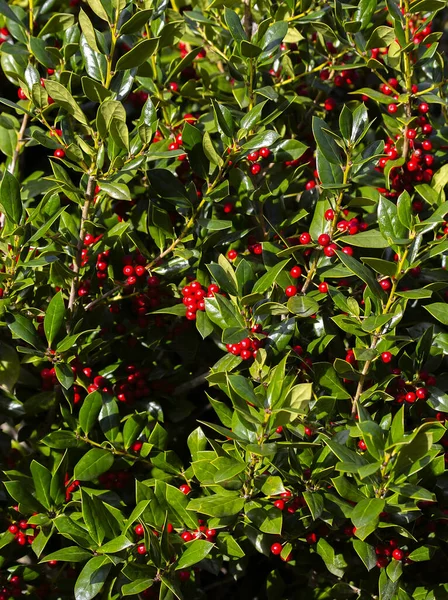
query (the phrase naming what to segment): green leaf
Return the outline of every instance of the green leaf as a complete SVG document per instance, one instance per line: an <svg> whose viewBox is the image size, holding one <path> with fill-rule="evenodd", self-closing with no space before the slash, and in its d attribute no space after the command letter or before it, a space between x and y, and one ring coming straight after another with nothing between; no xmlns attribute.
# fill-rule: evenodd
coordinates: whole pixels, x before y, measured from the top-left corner
<svg viewBox="0 0 448 600"><path fill-rule="evenodd" d="M149 9L144 10L140 10L137 12L121 26L120 31L120 35L127 35L140 32L144 27L150 20L153 13L153 11Z"/></svg>
<svg viewBox="0 0 448 600"><path fill-rule="evenodd" d="M366 542L358 539L353 539L353 546L356 552L364 564L368 571L372 570L376 566L377 556L374 547Z"/></svg>
<svg viewBox="0 0 448 600"><path fill-rule="evenodd" d="M44 466L34 460L31 463L30 468L33 480L37 500L49 511L52 505L50 494L51 476L50 471Z"/></svg>
<svg viewBox="0 0 448 600"><path fill-rule="evenodd" d="M83 562L92 557L92 553L78 546L70 546L49 554L42 558L40 562L43 563L55 560L63 562Z"/></svg>
<svg viewBox="0 0 448 600"><path fill-rule="evenodd" d="M111 198L119 200L124 200L128 201L132 200L131 195L129 188L126 184L121 183L100 181L98 185L102 191L106 192Z"/></svg>
<svg viewBox="0 0 448 600"><path fill-rule="evenodd" d="M79 24L87 42L91 49L98 53L101 53L98 47L94 28L89 18L82 8L81 8L78 16Z"/></svg>
<svg viewBox="0 0 448 600"><path fill-rule="evenodd" d="M190 500L190 501L186 509L214 517L221 517L232 516L240 512L244 506L245 502L244 498L238 496L218 494L214 495Z"/></svg>
<svg viewBox="0 0 448 600"><path fill-rule="evenodd" d="M238 41L247 40L246 34L241 24L240 17L232 10L226 7L224 9L224 17L225 21L234 40L238 42Z"/></svg>
<svg viewBox="0 0 448 600"><path fill-rule="evenodd" d="M105 554L111 554L121 552L121 551L134 545L134 542L131 542L125 535L121 535L110 541L105 544L98 550Z"/></svg>
<svg viewBox="0 0 448 600"><path fill-rule="evenodd" d="M369 39L367 43L366 49L387 47L394 41L396 36L393 28L385 26L379 26L374 30Z"/></svg>
<svg viewBox="0 0 448 600"><path fill-rule="evenodd" d="M289 311L301 318L305 318L310 316L318 312L319 308L319 304L313 299L307 296L294 296L288 299L287 306Z"/></svg>
<svg viewBox="0 0 448 600"><path fill-rule="evenodd" d="M252 293L263 293L267 291L276 281L279 275L289 261L289 259L285 259L287 260L282 261L269 269L255 284L252 290Z"/></svg>
<svg viewBox="0 0 448 600"><path fill-rule="evenodd" d="M379 519L379 515L384 509L385 501L377 498L366 499L359 502L353 509L351 516L352 523L356 528L356 537L363 540L378 527Z"/></svg>
<svg viewBox="0 0 448 600"><path fill-rule="evenodd" d="M74 589L74 594L75 600L90 600L99 594L104 585L112 567L111 560L106 556L97 556L90 559L83 568L76 581Z"/></svg>
<svg viewBox="0 0 448 600"><path fill-rule="evenodd" d="M89 533L94 541L100 546L105 536L105 531L102 525L101 514L96 511L96 507L91 497L81 488L81 502L83 519Z"/></svg>
<svg viewBox="0 0 448 600"><path fill-rule="evenodd" d="M367 231L361 232L352 236L343 236L338 239L341 243L352 245L357 247L372 248L386 248L390 246L389 242L379 230L369 230Z"/></svg>
<svg viewBox="0 0 448 600"><path fill-rule="evenodd" d="M177 206L189 208L191 204L184 186L181 183L178 178L173 175L168 169L152 169L147 172L148 178L155 192L163 198L165 199L172 200Z"/></svg>
<svg viewBox="0 0 448 600"><path fill-rule="evenodd" d="M95 391L86 396L79 412L79 424L81 428L86 435L91 431L97 421L102 405L102 397L101 392Z"/></svg>
<svg viewBox="0 0 448 600"><path fill-rule="evenodd" d="M202 141L202 145L205 156L211 163L219 166L220 168L224 164L223 160L216 150L210 136L208 132L206 131L203 136Z"/></svg>
<svg viewBox="0 0 448 600"><path fill-rule="evenodd" d="M384 237L393 241L396 239L402 239L408 237L408 229L400 222L396 205L382 196L381 195L378 207L378 221L380 230Z"/></svg>
<svg viewBox="0 0 448 600"><path fill-rule="evenodd" d="M42 346L42 343L32 322L25 317L19 314L14 315L10 317L15 319L12 322L8 322L8 326L12 333L17 337L23 340L34 347L37 348Z"/></svg>
<svg viewBox="0 0 448 600"><path fill-rule="evenodd" d="M57 104L63 108L79 122L87 126L88 124L87 120L85 116L75 100L65 86L54 80L47 80L45 86L46 90L53 100Z"/></svg>
<svg viewBox="0 0 448 600"><path fill-rule="evenodd" d="M424 561L431 560L438 549L436 546L424 545L412 551L409 555L409 559L415 562L419 562Z"/></svg>
<svg viewBox="0 0 448 600"><path fill-rule="evenodd" d="M432 316L445 325L448 325L448 305L441 302L437 302L432 304L423 306Z"/></svg>
<svg viewBox="0 0 448 600"><path fill-rule="evenodd" d="M205 558L210 552L214 545L214 543L203 540L195 540L187 544L187 548L178 561L176 568L176 570L185 569L192 566L196 564Z"/></svg>
<svg viewBox="0 0 448 600"><path fill-rule="evenodd" d="M232 115L229 109L212 98L212 104L217 124L222 133L229 137L232 137L234 132L234 124Z"/></svg>
<svg viewBox="0 0 448 600"><path fill-rule="evenodd" d="M2 180L0 184L0 203L2 210L12 225L18 225L22 217L23 211L22 203L20 193L20 185L16 178L7 171L4 171Z"/></svg>
<svg viewBox="0 0 448 600"><path fill-rule="evenodd" d="M100 475L110 469L114 462L114 458L111 452L97 448L93 448L84 455L74 467L74 478L81 481L90 481L97 478Z"/></svg>
<svg viewBox="0 0 448 600"><path fill-rule="evenodd" d="M118 59L115 68L116 71L131 69L140 66L145 62L153 55L157 48L160 37L144 40L138 43L129 51Z"/></svg>
<svg viewBox="0 0 448 600"><path fill-rule="evenodd" d="M19 378L20 370L20 363L18 355L14 348L0 341L0 388L5 389L11 393Z"/></svg>
<svg viewBox="0 0 448 600"><path fill-rule="evenodd" d="M384 298L384 293L370 269L369 269L361 263L352 257L340 251L336 251L336 253L339 258L352 273L364 281L370 289L374 295L380 298Z"/></svg>
<svg viewBox="0 0 448 600"><path fill-rule="evenodd" d="M324 130L328 128L327 124L321 119L314 116L312 122L312 130L318 147L329 163L337 165L342 165L341 156L341 152L333 138Z"/></svg>
<svg viewBox="0 0 448 600"><path fill-rule="evenodd" d="M62 294L62 292L58 292L51 300L46 311L44 321L44 330L50 349L52 344L60 330L65 320L65 306Z"/></svg>

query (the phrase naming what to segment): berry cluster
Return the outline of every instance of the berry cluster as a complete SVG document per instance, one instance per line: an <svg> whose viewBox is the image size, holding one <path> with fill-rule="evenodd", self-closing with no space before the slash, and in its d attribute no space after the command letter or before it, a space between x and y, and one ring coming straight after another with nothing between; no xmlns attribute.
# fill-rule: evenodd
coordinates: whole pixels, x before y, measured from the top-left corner
<svg viewBox="0 0 448 600"><path fill-rule="evenodd" d="M197 311L205 311L205 298L213 298L215 294L220 293L220 289L218 285L214 283L210 284L207 288L203 287L198 281L192 281L192 282L184 286L181 291L183 297L182 302L186 307L186 318L191 321L196 320L196 315Z"/></svg>
<svg viewBox="0 0 448 600"><path fill-rule="evenodd" d="M36 524L30 524L24 519L20 520L20 521L12 523L8 528L9 533L15 535L15 540L19 545L23 546L27 544L30 545L32 544L38 532Z"/></svg>
<svg viewBox="0 0 448 600"><path fill-rule="evenodd" d="M261 159L266 159L270 157L271 151L266 147L262 147L261 149L252 151L247 155L247 159L250 164L250 173L254 176L259 174L261 170L261 165L258 161Z"/></svg>
<svg viewBox="0 0 448 600"><path fill-rule="evenodd" d="M226 344L226 348L228 352L236 356L240 356L244 360L249 360L256 357L258 349L264 346L264 339L260 339L254 336L245 338L238 343ZM251 333L257 334L266 335L259 323L251 328Z"/></svg>
<svg viewBox="0 0 448 600"><path fill-rule="evenodd" d="M129 286L135 286L138 282L142 282L143 278L146 274L146 268L145 266L147 263L146 259L141 253L137 252L132 255L128 255L124 256L122 260L123 265L122 271L126 278L126 284Z"/></svg>

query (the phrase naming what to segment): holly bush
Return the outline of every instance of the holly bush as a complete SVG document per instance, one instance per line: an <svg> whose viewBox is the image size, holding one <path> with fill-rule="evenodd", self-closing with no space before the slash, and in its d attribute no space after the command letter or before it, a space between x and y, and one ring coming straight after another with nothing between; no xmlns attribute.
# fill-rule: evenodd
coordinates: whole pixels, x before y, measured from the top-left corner
<svg viewBox="0 0 448 600"><path fill-rule="evenodd" d="M21 597L59 599L182 598L430 600L448 598L448 451L445 420L448 412L448 235L447 93L443 30L445 0L275 1L185 0L0 0L1 109L0 358L1 465L0 600Z"/></svg>

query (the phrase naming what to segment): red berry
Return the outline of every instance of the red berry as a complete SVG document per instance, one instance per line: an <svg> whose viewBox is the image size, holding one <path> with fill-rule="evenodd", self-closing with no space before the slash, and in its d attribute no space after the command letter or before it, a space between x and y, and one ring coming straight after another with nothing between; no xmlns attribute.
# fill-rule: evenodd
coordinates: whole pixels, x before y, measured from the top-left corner
<svg viewBox="0 0 448 600"><path fill-rule="evenodd" d="M277 542L272 544L270 549L272 554L276 555L280 555L282 551L282 545L279 543Z"/></svg>
<svg viewBox="0 0 448 600"><path fill-rule="evenodd" d="M408 129L406 133L406 135L407 139L412 140L414 140L416 137L417 133L415 129Z"/></svg>
<svg viewBox="0 0 448 600"><path fill-rule="evenodd" d="M325 220L330 221L332 221L334 218L335 214L333 209L328 209L325 213L324 218L325 216Z"/></svg>
<svg viewBox="0 0 448 600"><path fill-rule="evenodd" d="M23 89L21 88L19 88L17 94L19 99L22 100L27 100L27 97Z"/></svg>
<svg viewBox="0 0 448 600"><path fill-rule="evenodd" d="M324 252L325 256L330 257L330 258L334 256L336 252L337 247L334 243L324 248Z"/></svg>
<svg viewBox="0 0 448 600"><path fill-rule="evenodd" d="M288 298L296 295L298 290L296 286L290 285L292 286L288 286L285 290L285 293Z"/></svg>
<svg viewBox="0 0 448 600"><path fill-rule="evenodd" d="M253 355L251 351L246 349L247 350L241 350L240 355L243 360L249 360L251 359Z"/></svg>
<svg viewBox="0 0 448 600"><path fill-rule="evenodd" d="M427 103L423 102L418 106L418 110L421 114L425 114L429 112L429 106Z"/></svg>
<svg viewBox="0 0 448 600"><path fill-rule="evenodd" d="M386 351L387 352L383 352L381 355L382 362L386 364L391 362L392 360L392 355L391 353Z"/></svg>
<svg viewBox="0 0 448 600"><path fill-rule="evenodd" d="M416 391L416 396L420 399L425 399L427 398L429 393L427 389L428 388L421 387L423 388L418 388Z"/></svg>
<svg viewBox="0 0 448 600"><path fill-rule="evenodd" d="M361 451L365 451L367 450L367 446L364 440L362 440L362 439L358 441L358 447Z"/></svg>
<svg viewBox="0 0 448 600"><path fill-rule="evenodd" d="M401 549L397 548L394 550L393 551L392 556L395 560L399 561L403 559L404 557L404 553Z"/></svg>
<svg viewBox="0 0 448 600"><path fill-rule="evenodd" d="M308 533L306 536L306 540L308 544L313 544L317 543L317 534L313 532L312 533Z"/></svg>
<svg viewBox="0 0 448 600"><path fill-rule="evenodd" d="M281 511L283 511L285 507L285 502L282 500L277 500L272 504Z"/></svg>
<svg viewBox="0 0 448 600"><path fill-rule="evenodd" d="M336 101L332 98L328 98L324 103L324 107L326 111L331 111L335 109L336 107Z"/></svg>
<svg viewBox="0 0 448 600"><path fill-rule="evenodd" d="M310 190L316 187L316 183L312 180L311 180L307 182L305 186L305 189L309 191Z"/></svg>
<svg viewBox="0 0 448 600"><path fill-rule="evenodd" d="M16 535L18 533L19 529L17 525L13 524L8 527L8 531L12 534Z"/></svg>
<svg viewBox="0 0 448 600"><path fill-rule="evenodd" d="M388 559L385 557L379 557L376 562L376 566L379 568L385 568L388 564Z"/></svg>
<svg viewBox="0 0 448 600"><path fill-rule="evenodd" d="M256 175L260 173L261 169L261 165L257 163L251 165L250 170L251 174L255 176Z"/></svg>
<svg viewBox="0 0 448 600"><path fill-rule="evenodd" d="M325 234L320 234L318 238L318 242L320 246L325 247L329 245L331 241L331 239L329 235L324 233Z"/></svg>
<svg viewBox="0 0 448 600"><path fill-rule="evenodd" d="M261 151L259 151L262 158L267 158L269 157L271 152L270 152L269 148L265 147L264 147L259 150Z"/></svg>
<svg viewBox="0 0 448 600"><path fill-rule="evenodd" d="M311 241L311 237L309 233L307 232L305 232L300 235L299 240L301 245L306 245L310 243Z"/></svg>
<svg viewBox="0 0 448 600"><path fill-rule="evenodd" d="M429 140L425 140L422 142L422 146L423 150L428 152L432 150L432 144Z"/></svg>
<svg viewBox="0 0 448 600"><path fill-rule="evenodd" d="M178 577L180 580L180 581L184 582L189 580L191 576L190 572L185 570L180 570L182 571L178 571Z"/></svg>
<svg viewBox="0 0 448 600"><path fill-rule="evenodd" d="M64 158L65 154L65 151L62 149L61 148L54 150L54 151L53 155L58 158Z"/></svg>
<svg viewBox="0 0 448 600"><path fill-rule="evenodd" d="M296 265L297 266L292 267L291 271L290 269L290 274L292 278L296 279L300 277L302 273L302 270L300 266Z"/></svg>
<svg viewBox="0 0 448 600"><path fill-rule="evenodd" d="M432 133L433 129L433 127L428 123L427 123L422 126L422 130L425 135L429 135Z"/></svg>
<svg viewBox="0 0 448 600"><path fill-rule="evenodd" d="M325 282L321 282L318 287L319 291L319 292L324 294L328 292L328 284Z"/></svg>
<svg viewBox="0 0 448 600"><path fill-rule="evenodd" d="M137 550L138 554L142 555L146 554L146 546L144 544L140 544L137 546Z"/></svg>
<svg viewBox="0 0 448 600"><path fill-rule="evenodd" d="M247 159L251 162L255 162L258 160L259 156L259 152L257 151L253 151L248 154Z"/></svg>
<svg viewBox="0 0 448 600"><path fill-rule="evenodd" d="M387 291L391 289L391 283L389 279L384 279L380 281L380 285L383 290Z"/></svg>
<svg viewBox="0 0 448 600"><path fill-rule="evenodd" d="M353 249L351 247L347 246L342 248L342 252L346 254L346 255L353 256Z"/></svg>
<svg viewBox="0 0 448 600"><path fill-rule="evenodd" d="M179 88L178 84L175 82L171 82L168 84L168 88L171 92L176 93L178 92Z"/></svg>
<svg viewBox="0 0 448 600"><path fill-rule="evenodd" d="M179 489L183 494L188 495L191 491L190 485L184 484L180 486L179 485Z"/></svg>
<svg viewBox="0 0 448 600"><path fill-rule="evenodd" d="M390 114L395 114L397 112L398 108L396 104L391 103L391 104L388 105L387 109Z"/></svg>
<svg viewBox="0 0 448 600"><path fill-rule="evenodd" d="M232 249L228 251L227 256L229 260L235 260L238 255L238 252L235 250Z"/></svg>
<svg viewBox="0 0 448 600"><path fill-rule="evenodd" d="M194 539L192 534L188 531L186 531L181 534L181 537L184 542L188 542Z"/></svg>
<svg viewBox="0 0 448 600"><path fill-rule="evenodd" d="M418 164L415 159L411 159L411 160L407 162L407 169L412 172L417 170L418 168Z"/></svg>
<svg viewBox="0 0 448 600"><path fill-rule="evenodd" d="M406 402L410 403L414 403L415 402L417 397L415 393L414 392L410 392L406 394L405 398Z"/></svg>
<svg viewBox="0 0 448 600"><path fill-rule="evenodd" d="M143 536L144 534L144 528L141 524L137 524L134 529L135 533L139 536Z"/></svg>

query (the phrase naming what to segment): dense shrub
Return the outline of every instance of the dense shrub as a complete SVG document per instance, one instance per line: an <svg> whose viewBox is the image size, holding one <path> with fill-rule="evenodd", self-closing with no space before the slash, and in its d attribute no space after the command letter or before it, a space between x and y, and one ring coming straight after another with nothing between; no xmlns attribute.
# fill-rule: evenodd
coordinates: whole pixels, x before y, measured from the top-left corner
<svg viewBox="0 0 448 600"><path fill-rule="evenodd" d="M416 600L447 598L448 490L445 417L448 412L448 301L446 197L448 137L443 28L445 0L280 1L174 0L0 1L1 83L0 147L3 162L0 189L0 396L2 465L0 559L0 600L20 597L79 600L133 598L349 599Z"/></svg>

